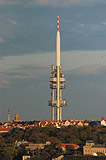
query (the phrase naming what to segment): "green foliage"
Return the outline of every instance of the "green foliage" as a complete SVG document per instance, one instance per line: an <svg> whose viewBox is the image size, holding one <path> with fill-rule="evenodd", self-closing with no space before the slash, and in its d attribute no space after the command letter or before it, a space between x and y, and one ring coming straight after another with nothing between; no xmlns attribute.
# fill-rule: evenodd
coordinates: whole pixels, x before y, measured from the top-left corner
<svg viewBox="0 0 106 160"><path fill-rule="evenodd" d="M18 147L17 150L17 155L14 156L13 160L22 160L22 157L25 153L26 155L26 151L24 147L25 146L20 146L22 147Z"/></svg>
<svg viewBox="0 0 106 160"><path fill-rule="evenodd" d="M46 127L42 128L43 127L38 127L28 128L24 130L16 128L7 133L4 133L0 135L0 160L21 160L23 154L24 155L26 152L24 146L22 146L15 148L15 146L14 144L16 140L19 141L26 140L30 142L37 143L45 143L46 141L50 141L51 143L50 145L44 146L46 147L42 150L38 150L40 149L35 150L35 155L34 153L33 159L37 159L38 160L43 159L41 160L51 159L55 156L57 156L61 154L62 153L61 146L62 143L74 143L79 145L80 146L80 150L76 150L71 146L67 146L66 151L67 154L75 155L79 155L82 153L82 149L83 145L85 145L86 140L93 140L95 144L99 143L100 144L106 144L106 127L100 126L89 126L79 127L75 126L63 127L59 129L53 126L55 125L48 124Z"/></svg>
<svg viewBox="0 0 106 160"><path fill-rule="evenodd" d="M13 158L17 155L17 151L14 146L13 144L8 144L4 142L0 142L0 159L3 160L13 160Z"/></svg>
<svg viewBox="0 0 106 160"><path fill-rule="evenodd" d="M40 155L40 149L37 148L35 151L35 158L38 160L40 160L41 156Z"/></svg>
<svg viewBox="0 0 106 160"><path fill-rule="evenodd" d="M50 145L45 146L44 150L42 150L41 155L41 159L44 160L48 160L46 159L50 160L54 157L52 156L59 156L62 152L61 146L59 142L55 143L51 143Z"/></svg>
<svg viewBox="0 0 106 160"><path fill-rule="evenodd" d="M73 146L72 145L68 145L66 148L66 154L73 155L74 155L74 153L75 151Z"/></svg>

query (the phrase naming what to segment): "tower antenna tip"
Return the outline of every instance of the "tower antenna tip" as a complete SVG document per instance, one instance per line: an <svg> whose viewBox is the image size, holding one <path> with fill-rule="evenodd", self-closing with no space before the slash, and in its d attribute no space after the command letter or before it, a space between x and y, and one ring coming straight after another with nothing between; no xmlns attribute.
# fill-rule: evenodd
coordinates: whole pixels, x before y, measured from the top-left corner
<svg viewBox="0 0 106 160"><path fill-rule="evenodd" d="M57 31L59 31L59 16L57 16Z"/></svg>

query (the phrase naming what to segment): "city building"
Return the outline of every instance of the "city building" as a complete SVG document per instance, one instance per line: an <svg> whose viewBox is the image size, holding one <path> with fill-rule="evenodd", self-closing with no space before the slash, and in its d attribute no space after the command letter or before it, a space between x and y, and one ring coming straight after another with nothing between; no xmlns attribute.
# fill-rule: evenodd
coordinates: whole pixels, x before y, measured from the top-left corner
<svg viewBox="0 0 106 160"><path fill-rule="evenodd" d="M19 116L17 112L14 116L14 122L21 122L21 120L19 120Z"/></svg>
<svg viewBox="0 0 106 160"><path fill-rule="evenodd" d="M102 116L101 121L101 125L106 126L106 119L105 121L104 116Z"/></svg>
<svg viewBox="0 0 106 160"><path fill-rule="evenodd" d="M39 149L44 149L45 145L50 145L51 143L52 142L48 142L44 143L39 143L33 144L35 143L30 143L25 146L25 148L27 151L31 150L29 151L33 151L38 148Z"/></svg>
<svg viewBox="0 0 106 160"><path fill-rule="evenodd" d="M29 155L24 155L22 158L22 160L31 160L31 156Z"/></svg>
<svg viewBox="0 0 106 160"><path fill-rule="evenodd" d="M90 140L86 142L85 146L83 146L83 155L91 155L95 156L100 155L106 155L106 145L103 145L99 144L95 145L93 141Z"/></svg>
<svg viewBox="0 0 106 160"><path fill-rule="evenodd" d="M0 133L4 133L8 132L14 128L0 128Z"/></svg>

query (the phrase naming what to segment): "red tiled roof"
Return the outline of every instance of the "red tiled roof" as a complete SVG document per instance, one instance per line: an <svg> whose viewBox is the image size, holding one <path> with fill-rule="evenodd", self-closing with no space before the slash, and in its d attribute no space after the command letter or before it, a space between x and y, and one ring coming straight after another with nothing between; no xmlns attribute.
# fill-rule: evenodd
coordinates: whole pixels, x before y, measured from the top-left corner
<svg viewBox="0 0 106 160"><path fill-rule="evenodd" d="M79 145L72 143L66 143L61 145L63 146L61 147L67 148L65 147L71 145L75 148L73 149L78 149L79 147Z"/></svg>
<svg viewBox="0 0 106 160"><path fill-rule="evenodd" d="M62 122L65 122L67 120L62 120Z"/></svg>
<svg viewBox="0 0 106 160"><path fill-rule="evenodd" d="M0 128L0 132L6 132L7 130L7 132L13 129L14 128Z"/></svg>
<svg viewBox="0 0 106 160"><path fill-rule="evenodd" d="M33 128L34 126L35 125L30 125L27 127Z"/></svg>
<svg viewBox="0 0 106 160"><path fill-rule="evenodd" d="M44 121L42 121L40 125L43 126L41 125L45 125L46 122Z"/></svg>
<svg viewBox="0 0 106 160"><path fill-rule="evenodd" d="M53 123L57 122L57 120L47 120L48 123Z"/></svg>
<svg viewBox="0 0 106 160"><path fill-rule="evenodd" d="M19 127L25 127L21 124L19 124Z"/></svg>
<svg viewBox="0 0 106 160"><path fill-rule="evenodd" d="M84 121L80 120L82 121L77 122L79 123L80 123L80 122L84 124Z"/></svg>
<svg viewBox="0 0 106 160"><path fill-rule="evenodd" d="M103 121L104 120L105 122L104 116L102 116L101 121Z"/></svg>

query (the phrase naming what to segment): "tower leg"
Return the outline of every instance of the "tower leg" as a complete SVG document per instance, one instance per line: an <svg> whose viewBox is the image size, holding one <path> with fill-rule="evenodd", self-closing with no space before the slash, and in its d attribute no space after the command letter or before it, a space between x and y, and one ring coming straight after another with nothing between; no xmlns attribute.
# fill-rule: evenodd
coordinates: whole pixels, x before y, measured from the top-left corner
<svg viewBox="0 0 106 160"><path fill-rule="evenodd" d="M55 111L54 113L54 107L52 107L52 120L55 120L54 115Z"/></svg>
<svg viewBox="0 0 106 160"><path fill-rule="evenodd" d="M62 121L62 107L60 105L60 121Z"/></svg>
<svg viewBox="0 0 106 160"><path fill-rule="evenodd" d="M55 106L52 106L52 119L53 121L55 119L54 114L55 116L54 107ZM55 92L53 88L52 90L52 100L56 99L55 98Z"/></svg>
<svg viewBox="0 0 106 160"><path fill-rule="evenodd" d="M60 106L60 121L62 121L62 106ZM60 100L62 100L62 89L60 89Z"/></svg>

